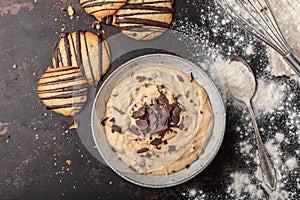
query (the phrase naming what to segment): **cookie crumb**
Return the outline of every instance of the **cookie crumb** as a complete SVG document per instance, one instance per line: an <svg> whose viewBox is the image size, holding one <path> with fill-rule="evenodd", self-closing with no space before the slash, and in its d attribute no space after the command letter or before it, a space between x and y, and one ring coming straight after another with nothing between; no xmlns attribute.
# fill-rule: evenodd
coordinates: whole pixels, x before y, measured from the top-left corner
<svg viewBox="0 0 300 200"><path fill-rule="evenodd" d="M17 67L16 63L15 65L14 63L12 67L14 68L12 69L14 69L18 68Z"/></svg>
<svg viewBox="0 0 300 200"><path fill-rule="evenodd" d="M72 160L66 160L66 162L70 167L73 163Z"/></svg>
<svg viewBox="0 0 300 200"><path fill-rule="evenodd" d="M75 12L72 6L68 6L67 10L68 12L68 14L71 20L72 18L73 20Z"/></svg>
<svg viewBox="0 0 300 200"><path fill-rule="evenodd" d="M69 127L69 130L76 129L79 127L79 120L73 119Z"/></svg>

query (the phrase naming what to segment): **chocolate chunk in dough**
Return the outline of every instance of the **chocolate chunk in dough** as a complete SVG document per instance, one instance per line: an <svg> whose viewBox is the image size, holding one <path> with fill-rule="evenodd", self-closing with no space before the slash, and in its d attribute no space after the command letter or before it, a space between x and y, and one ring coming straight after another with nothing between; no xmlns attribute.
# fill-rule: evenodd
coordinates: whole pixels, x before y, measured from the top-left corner
<svg viewBox="0 0 300 200"><path fill-rule="evenodd" d="M171 118L173 123L177 124L180 120L179 115L181 110L178 104L177 103L172 112L172 117Z"/></svg>
<svg viewBox="0 0 300 200"><path fill-rule="evenodd" d="M157 146L161 144L162 144L162 139L160 138L156 138L149 143L152 145Z"/></svg>
<svg viewBox="0 0 300 200"><path fill-rule="evenodd" d="M116 125L112 125L112 131L115 131L119 133L122 133L122 130L120 126Z"/></svg>
<svg viewBox="0 0 300 200"><path fill-rule="evenodd" d="M134 119L143 118L145 116L146 112L146 105L143 105L142 107L137 110L138 111L133 112L132 116Z"/></svg>
<svg viewBox="0 0 300 200"><path fill-rule="evenodd" d="M101 123L104 127L105 125L106 120L107 122L108 117L105 117L105 118L101 120Z"/></svg>
<svg viewBox="0 0 300 200"><path fill-rule="evenodd" d="M142 76L137 76L136 79L140 82L142 82L146 80L146 77Z"/></svg>
<svg viewBox="0 0 300 200"><path fill-rule="evenodd" d="M169 150L167 151L171 152L176 151L176 146L172 145L170 145L169 148Z"/></svg>
<svg viewBox="0 0 300 200"><path fill-rule="evenodd" d="M115 118L114 117L109 120L109 121L113 123L115 123Z"/></svg>
<svg viewBox="0 0 300 200"><path fill-rule="evenodd" d="M158 98L157 100L158 104L163 105L165 105L169 103L169 102L165 95L163 94L161 94Z"/></svg>
<svg viewBox="0 0 300 200"><path fill-rule="evenodd" d="M147 120L143 120L140 119L136 120L136 123L141 130L143 130L147 129L148 125L148 124Z"/></svg>
<svg viewBox="0 0 300 200"><path fill-rule="evenodd" d="M194 81L194 78L193 73L190 73L191 80L189 81L192 82Z"/></svg>
<svg viewBox="0 0 300 200"><path fill-rule="evenodd" d="M180 82L184 82L183 78L181 76L177 75L177 77Z"/></svg>
<svg viewBox="0 0 300 200"><path fill-rule="evenodd" d="M141 134L138 129L138 127L134 126L130 126L129 131L135 134L136 135L140 135Z"/></svg>
<svg viewBox="0 0 300 200"><path fill-rule="evenodd" d="M141 148L143 149L139 149L137 152L138 154L143 153L149 151L149 149L147 148Z"/></svg>

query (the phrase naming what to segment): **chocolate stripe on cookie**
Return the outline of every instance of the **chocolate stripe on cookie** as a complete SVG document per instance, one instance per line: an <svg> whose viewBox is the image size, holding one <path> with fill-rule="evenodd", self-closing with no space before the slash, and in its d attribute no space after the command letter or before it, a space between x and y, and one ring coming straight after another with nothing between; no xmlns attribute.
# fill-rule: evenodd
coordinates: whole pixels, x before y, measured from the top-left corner
<svg viewBox="0 0 300 200"><path fill-rule="evenodd" d="M103 72L102 65L102 45L103 39L102 35L98 35L98 52L99 50L98 56L99 54L98 61L98 68L100 76L104 75L101 73Z"/></svg>
<svg viewBox="0 0 300 200"><path fill-rule="evenodd" d="M122 19L117 19L118 24L119 23L130 24L142 24L139 26L128 26L131 27L142 27L143 25L150 26L155 26L164 28L168 28L169 26L169 24L164 22L157 21L148 19L132 18L124 18ZM122 26L121 29L123 28Z"/></svg>
<svg viewBox="0 0 300 200"><path fill-rule="evenodd" d="M85 79L84 77L69 77L67 78L63 78L65 79L51 81L43 83L39 83L38 86L49 86L54 85L61 82L62 84L69 83L76 81L86 80Z"/></svg>
<svg viewBox="0 0 300 200"><path fill-rule="evenodd" d="M173 9L168 7L158 6L152 6L144 5L147 3L135 3L131 4L126 4L120 9L126 9L142 11L142 10L159 11L168 13L172 13L173 11ZM148 4L155 4L155 2L148 2ZM139 14L138 12L135 14Z"/></svg>
<svg viewBox="0 0 300 200"><path fill-rule="evenodd" d="M69 41L67 37L69 35L67 35L63 37L64 41L65 50L67 55L67 62L68 66L72 66L71 56L70 47Z"/></svg>
<svg viewBox="0 0 300 200"><path fill-rule="evenodd" d="M115 3L126 3L126 1L106 1L100 2L96 0L88 0L86 1L81 3L81 6L84 8L94 7L98 6L102 6Z"/></svg>
<svg viewBox="0 0 300 200"><path fill-rule="evenodd" d="M86 34L86 30L83 34L85 46L85 50L87 55L88 61L88 66L91 72L92 76L93 82L95 82L95 79L94 74L92 68L91 59L90 61L90 56L88 48Z"/></svg>
<svg viewBox="0 0 300 200"><path fill-rule="evenodd" d="M77 56L76 58L78 66L81 66L82 64L82 60L81 45L81 40L80 36L82 32L82 30L81 32L80 30L76 32L76 48Z"/></svg>
<svg viewBox="0 0 300 200"><path fill-rule="evenodd" d="M76 97L85 96L87 94L87 90L85 89L86 90L78 91L70 92L62 94L55 95L47 97L41 97L41 100L45 100L60 99L66 99Z"/></svg>
<svg viewBox="0 0 300 200"><path fill-rule="evenodd" d="M64 92L73 91L75 89L79 90L85 88L89 86L85 83L86 84L78 84L70 86L57 88L53 89L49 89L41 90L38 91L38 94L53 93L60 92Z"/></svg>
<svg viewBox="0 0 300 200"><path fill-rule="evenodd" d="M55 67L59 66L59 62L60 60L62 67L64 65L63 62L62 57L59 46L58 45L60 44L56 44L55 48L54 49L54 53L55 63Z"/></svg>

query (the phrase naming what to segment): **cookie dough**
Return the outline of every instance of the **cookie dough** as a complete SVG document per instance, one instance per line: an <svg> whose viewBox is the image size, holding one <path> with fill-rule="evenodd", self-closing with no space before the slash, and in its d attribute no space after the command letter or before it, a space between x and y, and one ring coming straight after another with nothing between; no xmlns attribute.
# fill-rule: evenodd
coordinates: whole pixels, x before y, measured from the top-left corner
<svg viewBox="0 0 300 200"><path fill-rule="evenodd" d="M115 86L111 94L106 105L106 113L104 118L101 123L104 127L107 140L120 159L133 171L145 174L155 174L164 175L176 172L190 166L200 155L204 150L212 134L213 120L213 114L210 101L206 92L194 79L192 75L188 75L180 71L158 67L151 67L134 72L130 77L123 80Z"/></svg>

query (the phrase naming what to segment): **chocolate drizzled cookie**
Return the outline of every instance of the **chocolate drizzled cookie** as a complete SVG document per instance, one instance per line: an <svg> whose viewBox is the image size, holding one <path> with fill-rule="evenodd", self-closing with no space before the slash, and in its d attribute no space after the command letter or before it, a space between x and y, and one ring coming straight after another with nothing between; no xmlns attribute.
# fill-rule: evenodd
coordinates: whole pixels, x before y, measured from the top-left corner
<svg viewBox="0 0 300 200"><path fill-rule="evenodd" d="M88 14L92 15L98 19L99 20L103 18L104 17L114 14L119 8L125 4L127 0L80 0L80 3L82 7Z"/></svg>
<svg viewBox="0 0 300 200"><path fill-rule="evenodd" d="M155 38L161 35L166 31L170 24L172 20L172 16L173 10L172 6L173 4L173 0L128 0L126 4L119 9L113 16L109 16L105 18L101 19L101 23L106 24L112 25L119 26L122 32L123 33L132 38L138 40L150 40Z"/></svg>
<svg viewBox="0 0 300 200"><path fill-rule="evenodd" d="M70 34L64 32L61 36L61 39L56 46L54 50L54 54L52 60L54 68L62 66L72 66L80 68L83 74L86 78L89 85L97 85L98 82L103 74L109 69L110 63L110 52L108 44L103 38L101 34L97 35L89 32L79 30Z"/></svg>
<svg viewBox="0 0 300 200"><path fill-rule="evenodd" d="M70 66L64 66L57 68L49 67L39 80L38 85L38 95L42 101L46 106L46 108L62 114L66 116L73 116L80 112L85 103L87 99L88 89L88 84L86 79L83 75L79 68Z"/></svg>

